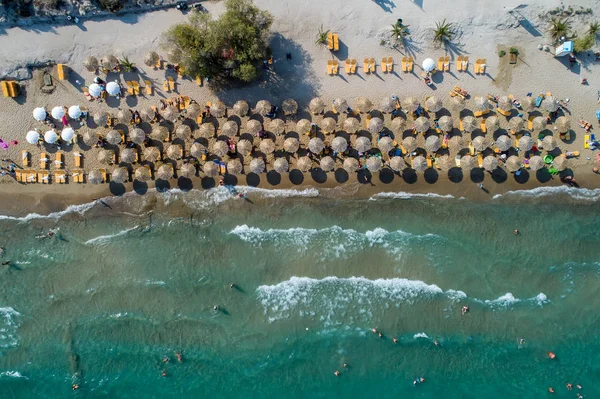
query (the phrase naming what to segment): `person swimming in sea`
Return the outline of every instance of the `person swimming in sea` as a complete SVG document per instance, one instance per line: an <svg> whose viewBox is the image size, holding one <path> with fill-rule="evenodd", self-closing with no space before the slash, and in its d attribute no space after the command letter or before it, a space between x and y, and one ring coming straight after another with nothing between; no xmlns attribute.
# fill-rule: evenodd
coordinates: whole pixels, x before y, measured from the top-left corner
<svg viewBox="0 0 600 399"><path fill-rule="evenodd" d="M466 306L463 306L461 310L461 314L464 315L468 312L469 312L469 307L465 305Z"/></svg>

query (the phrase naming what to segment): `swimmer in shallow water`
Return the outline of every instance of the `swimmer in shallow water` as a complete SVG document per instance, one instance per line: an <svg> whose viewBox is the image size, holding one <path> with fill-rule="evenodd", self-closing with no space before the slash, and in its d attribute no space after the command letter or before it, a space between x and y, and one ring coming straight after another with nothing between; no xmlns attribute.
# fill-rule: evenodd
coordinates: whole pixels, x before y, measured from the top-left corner
<svg viewBox="0 0 600 399"><path fill-rule="evenodd" d="M336 377L340 375L340 372L336 370L334 373L334 374Z"/></svg>
<svg viewBox="0 0 600 399"><path fill-rule="evenodd" d="M469 312L469 307L465 305L466 306L463 306L461 310L461 314L464 315L468 312Z"/></svg>

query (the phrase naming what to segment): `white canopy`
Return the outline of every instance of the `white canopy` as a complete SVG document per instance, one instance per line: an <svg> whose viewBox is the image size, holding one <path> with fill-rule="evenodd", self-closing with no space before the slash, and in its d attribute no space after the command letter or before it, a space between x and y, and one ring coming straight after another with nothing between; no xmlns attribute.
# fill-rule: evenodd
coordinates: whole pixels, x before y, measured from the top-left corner
<svg viewBox="0 0 600 399"><path fill-rule="evenodd" d="M56 106L51 110L51 114L54 119L61 119L65 114L64 107L60 106Z"/></svg>
<svg viewBox="0 0 600 399"><path fill-rule="evenodd" d="M36 120L41 121L45 120L47 115L47 114L44 108L42 107L38 107L33 110L33 116Z"/></svg>
<svg viewBox="0 0 600 399"><path fill-rule="evenodd" d="M58 138L58 136L54 130L48 130L44 135L44 140L48 143L52 144L56 142Z"/></svg>
<svg viewBox="0 0 600 399"><path fill-rule="evenodd" d="M111 81L112 82L108 82L106 86L106 90L109 95L116 95L120 94L121 90L120 85L119 87L118 83Z"/></svg>
<svg viewBox="0 0 600 399"><path fill-rule="evenodd" d="M40 136L38 132L34 131L29 131L26 135L26 141L31 144L37 144L37 143L39 140Z"/></svg>
<svg viewBox="0 0 600 399"><path fill-rule="evenodd" d="M427 58L423 61L422 66L424 71L426 72L430 72L434 70L435 68L435 64L434 60L430 58Z"/></svg>
<svg viewBox="0 0 600 399"><path fill-rule="evenodd" d="M73 129L71 127L67 127L62 130L61 135L62 140L67 141L71 141L73 138L75 133Z"/></svg>
<svg viewBox="0 0 600 399"><path fill-rule="evenodd" d="M102 90L101 86L99 84L93 83L89 86L88 90L90 95L94 97L100 97Z"/></svg>
<svg viewBox="0 0 600 399"><path fill-rule="evenodd" d="M77 119L81 116L82 112L79 106L77 105L72 105L68 110L68 115L73 119Z"/></svg>

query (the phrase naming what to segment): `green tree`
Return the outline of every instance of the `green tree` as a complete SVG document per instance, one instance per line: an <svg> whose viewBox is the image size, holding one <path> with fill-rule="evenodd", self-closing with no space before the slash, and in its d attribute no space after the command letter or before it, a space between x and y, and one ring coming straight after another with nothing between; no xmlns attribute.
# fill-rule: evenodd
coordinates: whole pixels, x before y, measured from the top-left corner
<svg viewBox="0 0 600 399"><path fill-rule="evenodd" d="M571 29L571 23L570 19L561 19L554 17L550 21L550 25L548 29L548 32L553 40L555 42L568 35Z"/></svg>
<svg viewBox="0 0 600 399"><path fill-rule="evenodd" d="M391 32L392 36L394 39L394 43L395 45L399 45L404 48L404 41L410 34L408 29L408 25L403 25L393 24L392 27Z"/></svg>
<svg viewBox="0 0 600 399"><path fill-rule="evenodd" d="M268 12L258 9L251 0L227 0L225 4L226 10L218 19L213 20L209 14L196 12L192 13L188 22L175 25L163 34L162 41L162 46L167 52L170 61L181 64L188 75L209 77L214 84L220 85L236 81L249 82L259 77L259 69L262 63L269 55L268 44L273 17Z"/></svg>
<svg viewBox="0 0 600 399"><path fill-rule="evenodd" d="M433 39L434 43L440 46L445 46L455 38L457 33L456 32L455 25L446 21L446 18L441 22L436 22L436 27L433 29L434 37Z"/></svg>
<svg viewBox="0 0 600 399"><path fill-rule="evenodd" d="M597 36L600 31L600 24L597 22L593 22L591 23L590 24L587 33L595 38L593 39L596 40Z"/></svg>
<svg viewBox="0 0 600 399"><path fill-rule="evenodd" d="M331 30L323 30L323 26L322 24L317 34L317 39L315 43L319 45L326 45L327 43L327 37L330 31Z"/></svg>
<svg viewBox="0 0 600 399"><path fill-rule="evenodd" d="M131 72L135 70L136 68L135 63L131 62L126 55L120 62L123 67L123 70L126 72Z"/></svg>

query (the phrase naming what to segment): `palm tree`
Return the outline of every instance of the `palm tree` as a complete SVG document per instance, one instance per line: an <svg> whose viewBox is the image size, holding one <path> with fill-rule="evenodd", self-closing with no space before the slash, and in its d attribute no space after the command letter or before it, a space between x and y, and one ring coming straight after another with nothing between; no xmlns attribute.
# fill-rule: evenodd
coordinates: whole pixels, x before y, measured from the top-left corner
<svg viewBox="0 0 600 399"><path fill-rule="evenodd" d="M570 32L571 26L571 22L568 18L563 20L553 17L550 21L550 27L547 29L551 37L555 42L559 40Z"/></svg>
<svg viewBox="0 0 600 399"><path fill-rule="evenodd" d="M128 58L129 57L125 57L120 61L122 65L125 72L130 72L135 71L136 68L135 63L131 62Z"/></svg>
<svg viewBox="0 0 600 399"><path fill-rule="evenodd" d="M436 22L436 26L433 30L434 34L433 42L439 45L446 45L456 37L455 25L446 21L445 19L441 22Z"/></svg>
<svg viewBox="0 0 600 399"><path fill-rule="evenodd" d="M408 28L408 25L403 25L393 24L392 27L391 33L394 39L395 46L396 45L400 44L403 48L404 44L404 39L410 35Z"/></svg>
<svg viewBox="0 0 600 399"><path fill-rule="evenodd" d="M594 23L590 23L587 33L595 38L597 38L596 37L600 31L600 23L596 22L592 22Z"/></svg>
<svg viewBox="0 0 600 399"><path fill-rule="evenodd" d="M317 37L316 44L321 45L326 45L327 43L327 37L330 31L330 30L323 31L323 26L322 24L317 34Z"/></svg>

